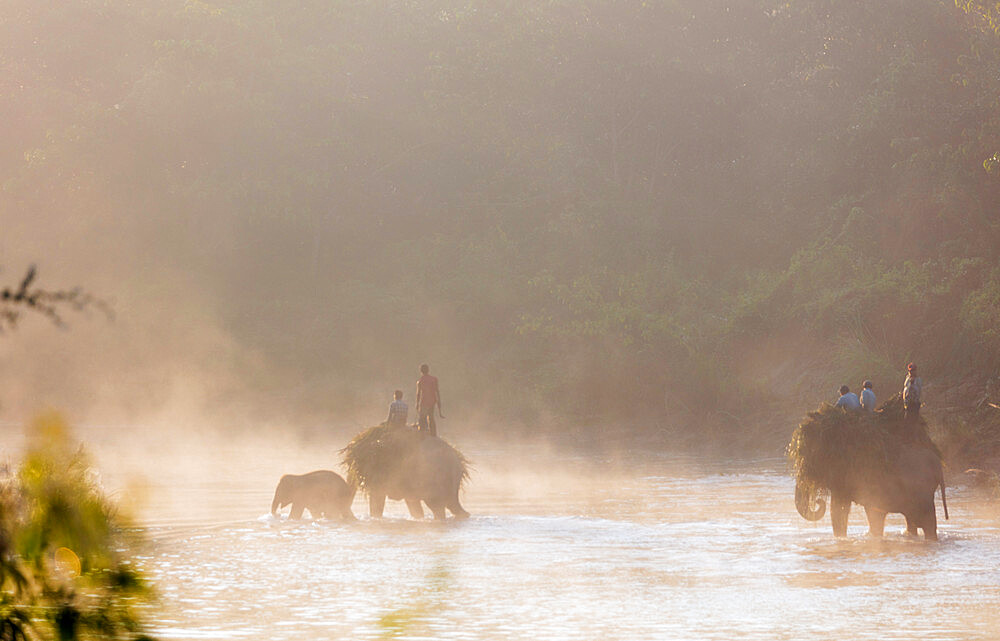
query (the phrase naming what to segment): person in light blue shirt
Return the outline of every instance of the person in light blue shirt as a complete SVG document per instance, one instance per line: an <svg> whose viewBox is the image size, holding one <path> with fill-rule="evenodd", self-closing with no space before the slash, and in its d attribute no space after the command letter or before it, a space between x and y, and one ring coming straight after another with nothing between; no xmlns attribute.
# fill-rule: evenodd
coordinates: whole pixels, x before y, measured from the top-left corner
<svg viewBox="0 0 1000 641"><path fill-rule="evenodd" d="M402 399L404 393L400 390L394 391L394 401L390 404L388 416L384 423L390 427L405 427L408 414L408 406Z"/></svg>
<svg viewBox="0 0 1000 641"><path fill-rule="evenodd" d="M867 412L874 412L876 405L876 397L872 389L873 385L870 380L865 380L863 383L863 389L860 398L861 407Z"/></svg>
<svg viewBox="0 0 1000 641"><path fill-rule="evenodd" d="M861 409L861 403L857 395L849 390L847 385L840 386L840 392L841 396L835 404L835 407L841 407L846 410L857 411Z"/></svg>

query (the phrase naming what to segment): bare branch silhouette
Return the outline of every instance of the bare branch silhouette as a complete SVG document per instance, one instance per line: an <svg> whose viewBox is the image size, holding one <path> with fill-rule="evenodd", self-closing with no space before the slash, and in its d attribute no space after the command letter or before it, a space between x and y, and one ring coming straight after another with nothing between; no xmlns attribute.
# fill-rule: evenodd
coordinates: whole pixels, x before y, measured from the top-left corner
<svg viewBox="0 0 1000 641"><path fill-rule="evenodd" d="M0 290L0 333L15 329L25 313L33 312L46 317L58 327L66 327L62 314L65 309L81 312L91 309L96 309L112 321L114 317L113 309L107 302L94 296L78 287L67 290L48 290L33 285L37 276L37 267L31 264L17 288L6 287Z"/></svg>

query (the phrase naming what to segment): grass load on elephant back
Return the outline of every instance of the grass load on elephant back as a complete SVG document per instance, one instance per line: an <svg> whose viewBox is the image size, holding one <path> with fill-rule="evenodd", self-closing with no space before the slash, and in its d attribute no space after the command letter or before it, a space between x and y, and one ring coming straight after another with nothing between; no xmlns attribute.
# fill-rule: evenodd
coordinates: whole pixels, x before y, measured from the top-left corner
<svg viewBox="0 0 1000 641"><path fill-rule="evenodd" d="M354 437L346 447L341 451L346 469L348 483L363 491L382 485L387 481L391 470L397 469L401 463L407 459L427 435L409 428L394 428L383 425L378 425L364 430ZM469 479L468 461L462 453L450 444L444 442L454 453L461 465L461 478L463 482Z"/></svg>
<svg viewBox="0 0 1000 641"><path fill-rule="evenodd" d="M902 398L897 394L873 413L845 411L824 402L816 411L809 412L805 420L794 430L786 452L798 485L814 492L823 489L837 490L840 480L846 478L859 479L884 473L891 468L900 449L906 443L923 445L941 459L941 453L928 435L923 417L911 426L905 425Z"/></svg>

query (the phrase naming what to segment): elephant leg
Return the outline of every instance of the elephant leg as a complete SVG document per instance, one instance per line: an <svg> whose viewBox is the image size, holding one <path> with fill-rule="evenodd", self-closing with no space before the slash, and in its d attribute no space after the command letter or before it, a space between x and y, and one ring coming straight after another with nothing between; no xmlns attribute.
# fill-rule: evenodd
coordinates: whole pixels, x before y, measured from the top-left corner
<svg viewBox="0 0 1000 641"><path fill-rule="evenodd" d="M406 498L405 502L412 518L420 520L424 518L423 508L420 499L414 499Z"/></svg>
<svg viewBox="0 0 1000 641"><path fill-rule="evenodd" d="M869 526L871 536L880 538L883 537L886 514L886 512L878 509L865 506L865 510Z"/></svg>
<svg viewBox="0 0 1000 641"><path fill-rule="evenodd" d="M456 518L463 519L467 518L471 515L462 507L459 500L457 490L453 496L449 501L446 506Z"/></svg>
<svg viewBox="0 0 1000 641"><path fill-rule="evenodd" d="M932 497L928 505L926 505L921 515L920 526L924 530L925 540L938 541L937 531L936 512Z"/></svg>
<svg viewBox="0 0 1000 641"><path fill-rule="evenodd" d="M305 508L304 504L296 502L293 502L289 518L294 520L298 520L302 518L303 512Z"/></svg>
<svg viewBox="0 0 1000 641"><path fill-rule="evenodd" d="M377 494L373 492L369 496L369 504L370 516L373 518L381 518L383 515L386 496L385 494Z"/></svg>
<svg viewBox="0 0 1000 641"><path fill-rule="evenodd" d="M913 519L907 514L904 515L906 522L906 529L907 535L912 536L919 536L917 521Z"/></svg>
<svg viewBox="0 0 1000 641"><path fill-rule="evenodd" d="M831 520L835 537L845 537L847 534L847 526L851 505L851 501L835 495L831 495Z"/></svg>
<svg viewBox="0 0 1000 641"><path fill-rule="evenodd" d="M923 527L925 539L931 541L938 541L936 522L936 516L932 515L924 523Z"/></svg>
<svg viewBox="0 0 1000 641"><path fill-rule="evenodd" d="M357 520L350 507L351 506L347 506L340 512L342 520L347 521L355 521Z"/></svg>
<svg viewBox="0 0 1000 641"><path fill-rule="evenodd" d="M434 499L436 500L425 500L425 501L432 512L435 520L442 520L446 519L445 504L442 500Z"/></svg>

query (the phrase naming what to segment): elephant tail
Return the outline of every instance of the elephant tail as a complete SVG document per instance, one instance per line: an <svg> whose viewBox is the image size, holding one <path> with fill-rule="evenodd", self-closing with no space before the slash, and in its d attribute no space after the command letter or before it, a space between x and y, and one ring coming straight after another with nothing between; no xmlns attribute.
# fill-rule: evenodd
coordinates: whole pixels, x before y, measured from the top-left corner
<svg viewBox="0 0 1000 641"><path fill-rule="evenodd" d="M945 485L944 480L942 475L940 483L942 502L944 513L945 519L948 520L949 518L945 492Z"/></svg>

